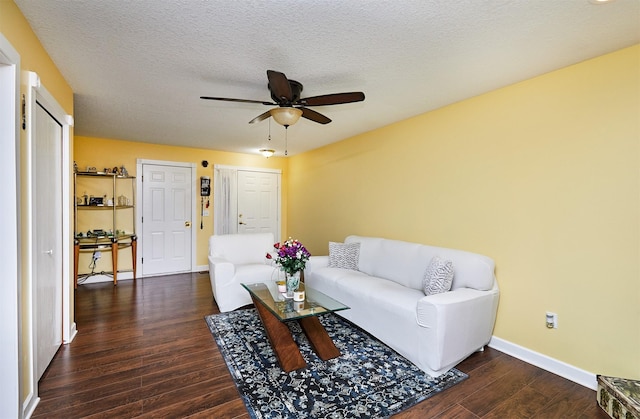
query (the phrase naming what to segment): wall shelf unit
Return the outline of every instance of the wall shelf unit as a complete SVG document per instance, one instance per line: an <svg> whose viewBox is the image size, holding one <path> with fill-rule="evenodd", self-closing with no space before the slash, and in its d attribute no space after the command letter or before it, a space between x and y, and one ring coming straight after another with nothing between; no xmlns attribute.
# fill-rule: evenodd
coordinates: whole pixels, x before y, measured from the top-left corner
<svg viewBox="0 0 640 419"><path fill-rule="evenodd" d="M135 177L103 172L74 172L74 193L75 197L74 210L75 221L74 226L74 287L91 276L104 274L112 276L114 285L117 285L117 276L119 272L132 272L134 280L136 276L137 238L135 231L135 188L136 184ZM131 248L131 269L119 269L118 265L119 257L119 251L126 248ZM111 272L95 271L98 260L103 252L111 253ZM80 254L91 253L90 266L91 272L79 273Z"/></svg>

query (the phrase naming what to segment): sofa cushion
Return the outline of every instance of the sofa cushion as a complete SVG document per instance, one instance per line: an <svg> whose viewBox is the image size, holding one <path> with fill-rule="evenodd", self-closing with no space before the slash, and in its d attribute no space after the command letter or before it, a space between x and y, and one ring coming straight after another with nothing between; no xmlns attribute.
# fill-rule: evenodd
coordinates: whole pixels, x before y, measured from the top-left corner
<svg viewBox="0 0 640 419"><path fill-rule="evenodd" d="M361 242L360 255L357 269L371 275L392 280L400 284L422 291L422 286L425 270L433 256L438 255L451 261L455 267L455 273L451 289L466 288L471 288L479 290L491 290L495 281L494 274L495 266L493 260L485 256L465 251L386 239L351 235L345 238L345 243Z"/></svg>
<svg viewBox="0 0 640 419"><path fill-rule="evenodd" d="M431 259L431 260L426 270L423 282L423 289L426 296L442 293L450 291L454 275L453 263L449 260L444 259L437 255Z"/></svg>
<svg viewBox="0 0 640 419"><path fill-rule="evenodd" d="M329 242L329 261L328 266L330 267L354 270L358 270L358 263L360 248L360 243L343 243Z"/></svg>
<svg viewBox="0 0 640 419"><path fill-rule="evenodd" d="M345 243L359 242L361 244L358 265L359 270L372 276L391 280L402 285L422 292L422 282L425 270L435 252L426 246L420 244L387 239L355 236L350 236L345 239Z"/></svg>

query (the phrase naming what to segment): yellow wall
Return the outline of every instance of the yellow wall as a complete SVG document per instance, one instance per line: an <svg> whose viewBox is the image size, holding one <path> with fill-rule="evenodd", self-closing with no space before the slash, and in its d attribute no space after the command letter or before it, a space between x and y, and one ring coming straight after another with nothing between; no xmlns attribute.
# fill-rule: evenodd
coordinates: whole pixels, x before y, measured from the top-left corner
<svg viewBox="0 0 640 419"><path fill-rule="evenodd" d="M342 241L347 234L373 235L469 250L494 257L501 296L495 336L594 373L640 378L640 144L640 46L634 46L406 120L290 159L289 232L305 243L313 254L327 254L327 241ZM559 329L545 329L545 310L559 314Z"/></svg>
<svg viewBox="0 0 640 419"><path fill-rule="evenodd" d="M197 165L197 177L209 175L213 183L213 165L222 165L274 169L282 171L282 228L281 237L286 237L287 173L287 159L274 157L266 159L262 156L183 147L161 145L119 140L75 136L74 157L80 170L84 170L88 166L100 168L106 168L124 165L131 176L136 176L136 159L143 159L182 162L193 163ZM200 217L192 223L197 232L196 245L196 265L207 265L208 239L213 233L213 196L210 202L210 216L204 218L204 228L200 230ZM99 265L97 271L103 270L109 270L110 258L103 258L102 263L107 265ZM130 262L130 257L125 255L119 257L125 269ZM193 199L198 215L200 211L200 199L199 194ZM203 168L201 163L204 159L209 162L208 168ZM79 262L81 267L88 267L88 260Z"/></svg>
<svg viewBox="0 0 640 419"><path fill-rule="evenodd" d="M36 72L40 78L41 83L69 115L73 115L73 93L70 87L42 46L26 20L12 0L0 0L0 31L18 52L21 60L20 67L23 72L28 71ZM32 245L26 220L23 213L20 235L21 243L22 265L21 269L23 277L21 294L23 299L21 303L22 311L23 336L22 349L23 365L21 370L22 380L21 398L23 402L33 392L35 384L32 379L33 372L30 367L31 345L30 339L31 333L27 326L31 319L30 303L27 299L29 295L31 271L31 267L26 263L25 255ZM21 207L26 208L27 193L28 163L25 158L26 154L25 149L27 140L24 131L21 131L21 159L20 163L21 173ZM63 290L71 295L71 316L73 319L73 289ZM21 89L25 88L26 80L22 79L21 84ZM21 94L27 93L22 89ZM71 258L67 263L72 263Z"/></svg>
<svg viewBox="0 0 640 419"><path fill-rule="evenodd" d="M56 99L60 105L68 114L73 115L73 92L63 76L42 46L39 40L18 8L12 0L0 0L0 31L20 54L22 71L33 71L38 73L42 84Z"/></svg>

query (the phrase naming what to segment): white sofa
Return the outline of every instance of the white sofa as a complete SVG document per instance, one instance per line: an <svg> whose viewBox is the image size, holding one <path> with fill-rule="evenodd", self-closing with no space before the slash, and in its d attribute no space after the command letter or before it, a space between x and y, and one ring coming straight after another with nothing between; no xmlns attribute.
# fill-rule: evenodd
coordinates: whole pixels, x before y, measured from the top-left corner
<svg viewBox="0 0 640 419"><path fill-rule="evenodd" d="M312 256L307 264L305 272L305 283L347 305L351 308L337 313L372 334L429 374L435 376L444 373L473 353L484 348L491 338L497 311L499 292L494 273L494 262L488 257L464 251L380 238L349 236L344 243L360 242L360 247L357 270L328 267L329 256ZM427 296L423 291L423 277L432 257L437 255L453 262L454 274L451 291Z"/></svg>
<svg viewBox="0 0 640 419"><path fill-rule="evenodd" d="M266 282L272 280L276 268L266 256L268 252L273 253L274 237L272 233L261 233L257 234L246 234L212 235L209 240L209 254L208 259L210 280L214 298L221 312L227 312L252 303L249 293L239 284L246 283Z"/></svg>

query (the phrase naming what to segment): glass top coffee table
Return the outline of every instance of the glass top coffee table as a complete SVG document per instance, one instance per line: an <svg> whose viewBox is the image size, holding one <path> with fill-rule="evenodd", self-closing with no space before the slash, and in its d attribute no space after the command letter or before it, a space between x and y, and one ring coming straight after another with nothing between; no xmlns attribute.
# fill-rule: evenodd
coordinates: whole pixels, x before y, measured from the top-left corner
<svg viewBox="0 0 640 419"><path fill-rule="evenodd" d="M264 326L271 345L282 369L287 372L306 367L306 363L303 358L297 345L292 338L291 331L284 322L289 321L297 321L306 335L315 351L322 360L333 359L341 354L316 316L324 314L349 309L347 306L324 294L301 283L300 288L305 290L305 298L302 302L286 298L278 292L276 282L265 282L267 283L241 284L250 294L260 318Z"/></svg>

